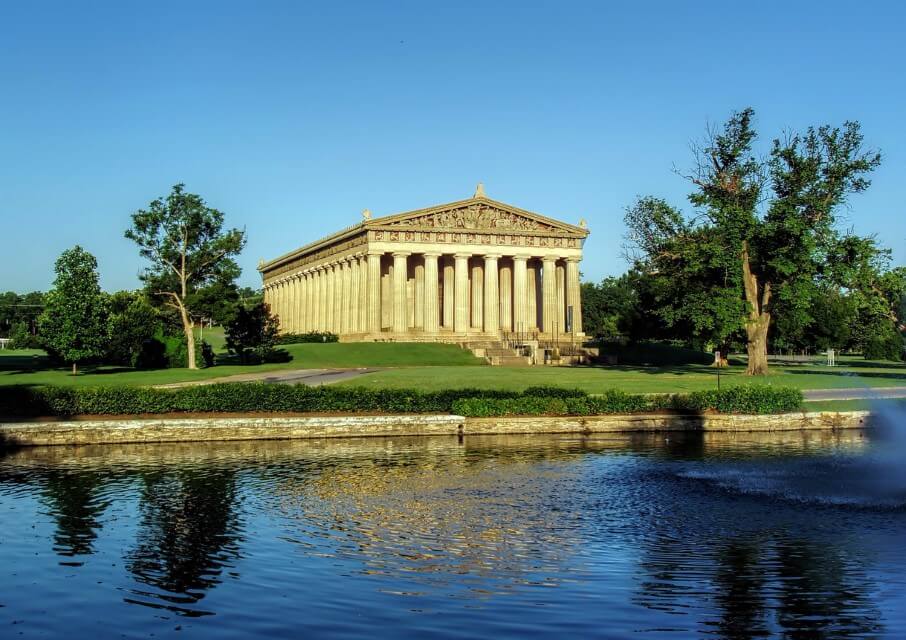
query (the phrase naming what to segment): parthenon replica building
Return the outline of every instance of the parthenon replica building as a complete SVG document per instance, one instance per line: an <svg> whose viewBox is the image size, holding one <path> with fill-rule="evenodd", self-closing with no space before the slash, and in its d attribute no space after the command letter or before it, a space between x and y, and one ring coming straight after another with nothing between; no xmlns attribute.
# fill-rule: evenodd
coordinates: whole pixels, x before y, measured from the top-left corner
<svg viewBox="0 0 906 640"><path fill-rule="evenodd" d="M471 199L373 219L366 209L360 223L260 265L266 301L279 318L282 332L330 331L345 341L443 341L498 340L513 334L537 334L538 339L582 340L579 268L584 240L589 233L583 220L575 227L489 198L480 185Z"/></svg>

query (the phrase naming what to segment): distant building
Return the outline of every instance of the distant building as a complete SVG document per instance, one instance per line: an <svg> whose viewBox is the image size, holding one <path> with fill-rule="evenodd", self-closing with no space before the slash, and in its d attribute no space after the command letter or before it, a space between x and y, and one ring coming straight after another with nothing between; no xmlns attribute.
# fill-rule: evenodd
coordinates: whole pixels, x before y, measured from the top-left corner
<svg viewBox="0 0 906 640"><path fill-rule="evenodd" d="M487 198L481 185L471 199L374 219L366 209L361 223L260 265L266 301L280 319L282 332L332 331L345 340L455 341L500 338L515 332L538 332L543 339L582 337L579 268L584 240L589 233L583 220L577 227Z"/></svg>

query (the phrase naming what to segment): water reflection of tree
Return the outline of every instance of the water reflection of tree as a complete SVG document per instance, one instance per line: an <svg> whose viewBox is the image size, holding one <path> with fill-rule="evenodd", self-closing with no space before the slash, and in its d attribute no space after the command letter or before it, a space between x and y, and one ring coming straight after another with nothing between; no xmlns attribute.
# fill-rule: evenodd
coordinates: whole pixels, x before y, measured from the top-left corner
<svg viewBox="0 0 906 640"><path fill-rule="evenodd" d="M849 557L842 547L832 543L818 544L810 540L786 537L781 531L750 531L695 544L693 540L705 540L709 536L690 530L685 541L678 541L675 535L660 535L647 545L640 565L649 577L641 582L637 603L651 609L686 614L693 610L700 610L703 627L699 632L730 639L764 637L780 632L786 639L871 637L883 632L880 612L869 597L874 585L857 562Z"/></svg>
<svg viewBox="0 0 906 640"><path fill-rule="evenodd" d="M94 544L101 526L100 519L109 503L104 497L103 488L109 478L97 473L59 470L47 471L40 480L42 496L50 510L50 515L55 519L57 528L54 534L54 549L58 554L68 557L94 553Z"/></svg>
<svg viewBox="0 0 906 640"><path fill-rule="evenodd" d="M139 593L135 595L154 598L132 601L151 606L161 606L188 615L200 615L204 613L187 606L202 599L207 591L221 582L223 572L230 567L239 554L240 531L235 509L237 497L235 471L222 469L214 471L187 469L169 473L160 471L144 474L141 496L140 519L136 546L127 556L127 568L138 582L157 588L164 593ZM157 598L169 604L159 605Z"/></svg>

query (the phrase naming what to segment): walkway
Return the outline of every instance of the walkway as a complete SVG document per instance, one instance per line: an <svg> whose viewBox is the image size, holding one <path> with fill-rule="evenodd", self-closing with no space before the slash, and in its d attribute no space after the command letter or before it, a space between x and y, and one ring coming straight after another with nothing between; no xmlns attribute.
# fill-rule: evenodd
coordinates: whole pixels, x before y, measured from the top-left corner
<svg viewBox="0 0 906 640"><path fill-rule="evenodd" d="M843 400L867 400L901 398L906 398L906 387L902 386L894 387L850 388L805 390L803 393L806 401Z"/></svg>
<svg viewBox="0 0 906 640"><path fill-rule="evenodd" d="M356 369L307 369L283 370L255 373L240 374L216 378L159 385L156 388L173 388L231 382L261 382L273 384L304 384L310 386L316 386L334 383L379 370L372 368L358 368Z"/></svg>

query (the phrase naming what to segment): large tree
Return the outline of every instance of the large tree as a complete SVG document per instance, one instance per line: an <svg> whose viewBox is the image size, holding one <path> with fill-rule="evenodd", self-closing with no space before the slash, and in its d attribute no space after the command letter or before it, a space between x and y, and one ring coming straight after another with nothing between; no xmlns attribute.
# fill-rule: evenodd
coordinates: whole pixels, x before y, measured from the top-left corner
<svg viewBox="0 0 906 640"><path fill-rule="evenodd" d="M73 375L77 373L78 363L103 357L108 339L107 324L107 296L100 290L96 258L78 245L71 249L63 252L57 260L55 266L56 277L53 288L45 297L45 308L38 320L38 330L43 344L49 353L72 365Z"/></svg>
<svg viewBox="0 0 906 640"><path fill-rule="evenodd" d="M880 163L880 153L862 149L863 137L858 122L847 122L841 127L822 126L775 139L766 160L756 158L752 108L734 114L721 130L711 131L704 144L694 147L695 163L687 178L695 188L689 197L698 215L689 219L660 199L642 197L626 214L631 238L645 267L671 280L683 299L673 312L683 316L694 315L699 322L712 322L727 337L740 328L745 332L748 356L747 374L758 375L768 372L767 350L768 334L775 311L782 307L786 313L802 313L803 321L816 277L848 248L847 236L837 228L837 211L847 203L849 195L869 188L868 174Z"/></svg>
<svg viewBox="0 0 906 640"><path fill-rule="evenodd" d="M167 197L154 200L147 209L140 210L132 215L132 226L124 235L139 245L141 255L149 261L150 265L141 276L149 292L178 313L187 344L187 366L191 369L197 368L195 359L194 314L190 302L198 291L215 283L231 283L241 272L233 257L240 253L245 243L245 232L237 229L224 230L224 214L216 209L209 207L200 196L185 192L183 184L176 184Z"/></svg>

